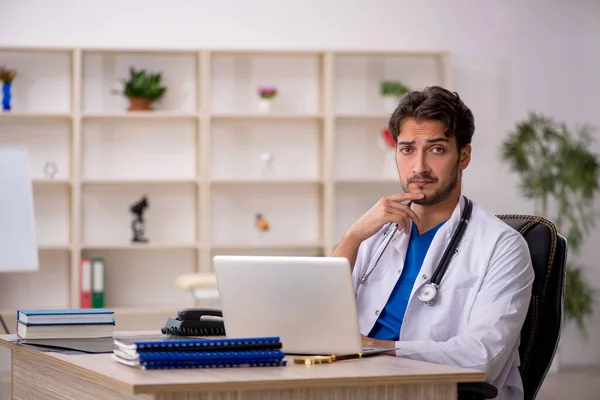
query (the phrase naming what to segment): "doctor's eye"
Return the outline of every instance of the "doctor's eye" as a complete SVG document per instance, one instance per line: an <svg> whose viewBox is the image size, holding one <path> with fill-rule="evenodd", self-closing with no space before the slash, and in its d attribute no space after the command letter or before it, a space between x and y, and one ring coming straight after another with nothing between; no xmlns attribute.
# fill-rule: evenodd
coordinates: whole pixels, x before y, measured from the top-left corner
<svg viewBox="0 0 600 400"><path fill-rule="evenodd" d="M408 154L411 149L410 147L401 147L400 149L399 147L399 152L403 153Z"/></svg>
<svg viewBox="0 0 600 400"><path fill-rule="evenodd" d="M435 147L431 150L435 153L440 154L444 152L446 150L442 147L438 146L439 147Z"/></svg>

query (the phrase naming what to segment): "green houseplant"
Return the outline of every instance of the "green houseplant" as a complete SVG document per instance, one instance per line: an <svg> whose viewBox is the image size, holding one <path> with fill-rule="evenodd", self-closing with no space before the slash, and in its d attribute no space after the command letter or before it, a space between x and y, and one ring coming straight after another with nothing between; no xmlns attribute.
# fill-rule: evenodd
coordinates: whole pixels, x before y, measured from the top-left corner
<svg viewBox="0 0 600 400"><path fill-rule="evenodd" d="M380 94L383 99L385 109L389 112L393 112L397 106L400 98L410 92L410 88L403 83L399 81L395 81L383 80L380 85Z"/></svg>
<svg viewBox="0 0 600 400"><path fill-rule="evenodd" d="M128 110L130 111L151 110L154 102L162 98L167 88L161 85L162 73L148 73L146 69L137 70L131 66L129 78L123 80L123 95L129 99L130 104Z"/></svg>
<svg viewBox="0 0 600 400"><path fill-rule="evenodd" d="M517 123L514 131L510 133L501 148L502 159L509 163L511 170L519 174L521 178L520 186L525 198L533 199L536 206L536 214L554 222L559 233L566 237L568 242L568 253L565 298L565 315L567 319L575 321L581 333L585 336L585 320L592 312L595 299L595 290L589 286L583 276L582 266L577 264L574 260L578 254L585 235L594 227L595 217L593 208L594 196L598 190L600 169L598 158L589 150L593 142L591 126L585 125L570 132L566 125L546 116L531 112L526 119Z"/></svg>

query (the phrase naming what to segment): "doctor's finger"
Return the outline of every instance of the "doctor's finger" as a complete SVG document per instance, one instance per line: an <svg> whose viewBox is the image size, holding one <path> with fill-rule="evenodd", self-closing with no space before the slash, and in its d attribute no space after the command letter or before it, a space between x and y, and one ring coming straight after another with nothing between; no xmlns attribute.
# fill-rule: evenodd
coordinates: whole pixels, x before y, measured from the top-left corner
<svg viewBox="0 0 600 400"><path fill-rule="evenodd" d="M388 205L395 210L402 212L408 215L415 223L420 224L420 220L416 214L409 206L399 203L391 201L390 201Z"/></svg>
<svg viewBox="0 0 600 400"><path fill-rule="evenodd" d="M411 221L405 213L399 212L394 210L391 212L386 212L385 217L388 222L395 222L398 226L398 231L403 231L407 234L411 223Z"/></svg>

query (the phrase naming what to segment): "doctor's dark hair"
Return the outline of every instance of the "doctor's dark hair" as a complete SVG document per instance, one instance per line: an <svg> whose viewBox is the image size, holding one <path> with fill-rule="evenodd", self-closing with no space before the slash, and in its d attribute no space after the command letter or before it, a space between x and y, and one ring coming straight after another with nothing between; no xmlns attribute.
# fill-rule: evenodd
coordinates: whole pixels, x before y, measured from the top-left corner
<svg viewBox="0 0 600 400"><path fill-rule="evenodd" d="M445 136L450 137L455 136L459 151L466 145L471 143L475 128L474 123L474 117L472 112L460 98L458 94L438 86L431 86L419 91L412 91L404 96L390 118L388 128L396 143L398 142L398 137L403 124L407 119L414 119L418 122L430 120L437 120L443 122L445 129Z"/></svg>

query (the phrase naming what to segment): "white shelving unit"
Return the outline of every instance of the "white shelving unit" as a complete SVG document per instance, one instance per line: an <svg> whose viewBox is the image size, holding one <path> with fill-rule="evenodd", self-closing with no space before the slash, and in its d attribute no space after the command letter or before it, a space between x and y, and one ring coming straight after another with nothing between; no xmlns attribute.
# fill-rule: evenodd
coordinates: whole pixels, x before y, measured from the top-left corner
<svg viewBox="0 0 600 400"><path fill-rule="evenodd" d="M197 305L190 293L182 292L174 282L183 273L212 271L211 258L217 254L330 255L343 232L380 197L401 190L381 137L390 116L379 97L380 80L398 79L414 89L437 83L451 89L450 57L446 52L253 51L213 50L0 48L0 64L19 71L13 86L13 111L0 114L0 145L22 144L30 150L41 266L38 272L0 275L0 311L11 318L17 308L79 307L79 266L81 257L103 257L106 262L105 306L116 310L118 327L157 329L157 322L180 308ZM151 112L127 112L127 100L113 91L132 67L162 72L167 93ZM146 195L150 204L145 214L148 244L132 244L130 206ZM278 87L278 94L269 113L259 111L256 89L261 85ZM255 214L263 213L272 228L266 234L255 230ZM53 179L46 178L44 167L52 161L58 169ZM264 163L265 152L271 155L272 163Z"/></svg>

